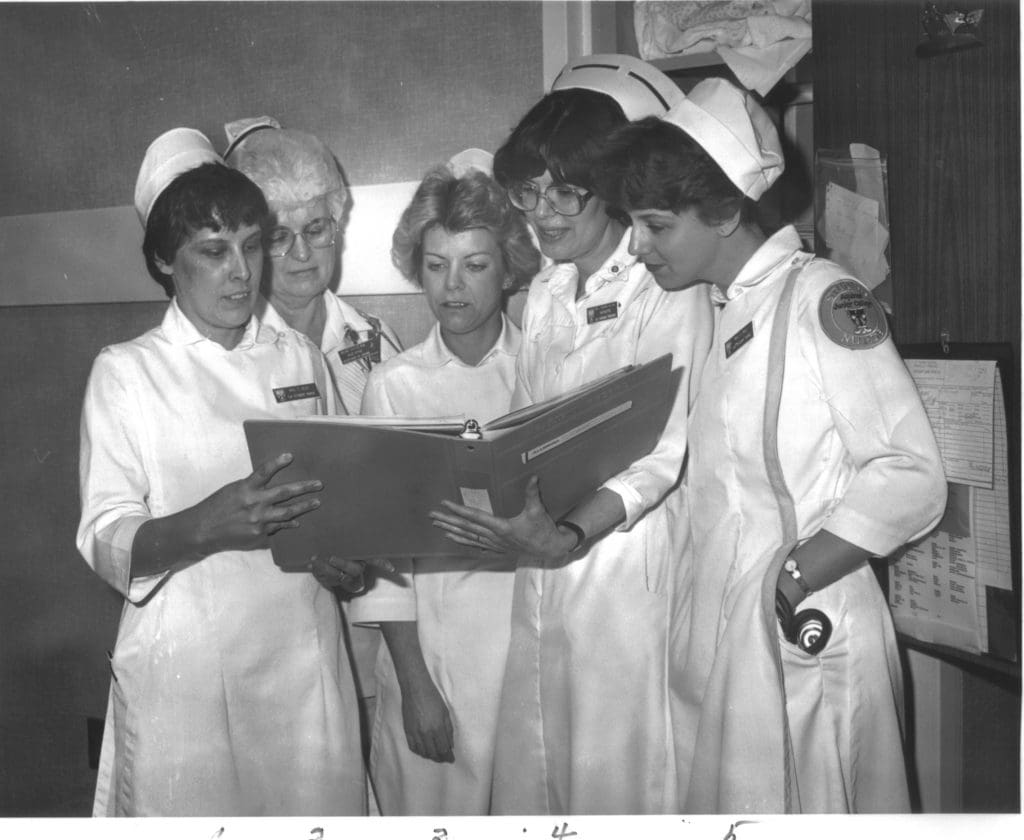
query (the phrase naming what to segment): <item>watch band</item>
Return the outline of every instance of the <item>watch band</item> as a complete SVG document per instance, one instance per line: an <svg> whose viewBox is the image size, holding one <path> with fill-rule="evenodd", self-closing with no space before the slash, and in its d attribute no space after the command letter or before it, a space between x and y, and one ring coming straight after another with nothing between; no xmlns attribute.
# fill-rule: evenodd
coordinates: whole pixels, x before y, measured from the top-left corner
<svg viewBox="0 0 1024 840"><path fill-rule="evenodd" d="M812 590L810 586L800 571L798 563L794 557L790 555L783 564L783 568L786 572L799 586L805 596L811 594Z"/></svg>
<svg viewBox="0 0 1024 840"><path fill-rule="evenodd" d="M576 542L569 551L570 554L575 551L586 542L587 537L583 529L575 523L568 520L562 519L555 522L556 527L563 527L573 532L576 537Z"/></svg>
<svg viewBox="0 0 1024 840"><path fill-rule="evenodd" d="M776 588L775 597L775 606L776 616L786 639L790 640L792 635L794 620L794 611L784 593Z"/></svg>

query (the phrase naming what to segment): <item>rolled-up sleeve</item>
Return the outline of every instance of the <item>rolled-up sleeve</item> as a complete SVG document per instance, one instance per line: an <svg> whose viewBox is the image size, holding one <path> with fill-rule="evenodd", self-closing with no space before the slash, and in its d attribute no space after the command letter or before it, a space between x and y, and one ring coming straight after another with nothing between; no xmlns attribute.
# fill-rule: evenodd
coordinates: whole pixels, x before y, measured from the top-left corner
<svg viewBox="0 0 1024 840"><path fill-rule="evenodd" d="M641 315L645 319L640 329L637 347L637 363L645 363L670 352L673 358L673 369L682 368L680 384L665 428L654 449L622 472L605 482L602 486L621 496L627 517L617 530L629 530L645 511L657 504L680 479L687 448L688 412L696 396L702 370L711 345L713 326L712 310L706 285L702 284L684 291L659 293L653 297L652 305Z"/></svg>
<svg viewBox="0 0 1024 840"><path fill-rule="evenodd" d="M153 516L146 503L150 490L137 430L137 413L132 411L129 386L110 349L102 351L94 363L87 385L80 426L80 490L82 510L76 541L80 553L93 570L118 592L135 604L145 599L167 574L131 579L131 552L137 530Z"/></svg>
<svg viewBox="0 0 1024 840"><path fill-rule="evenodd" d="M802 351L815 356L821 375L821 385L837 430L855 473L823 525L826 530L881 557L889 554L907 542L923 536L938 523L945 506L947 488L940 455L932 429L915 384L891 339L868 349L849 349L833 341L820 329L817 296L809 299L800 314Z"/></svg>
<svg viewBox="0 0 1024 840"><path fill-rule="evenodd" d="M397 621L415 621L417 617L417 601L412 575L413 561L407 559L391 560L395 570L394 576L378 576L373 585L367 592L352 599L348 604L346 609L349 620L353 623L364 625L376 625L382 622Z"/></svg>

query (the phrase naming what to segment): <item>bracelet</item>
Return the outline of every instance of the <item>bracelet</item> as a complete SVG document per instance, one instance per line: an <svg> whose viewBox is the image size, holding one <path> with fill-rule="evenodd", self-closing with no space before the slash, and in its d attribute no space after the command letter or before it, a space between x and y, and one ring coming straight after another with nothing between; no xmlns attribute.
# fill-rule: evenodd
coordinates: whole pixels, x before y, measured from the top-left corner
<svg viewBox="0 0 1024 840"><path fill-rule="evenodd" d="M795 558L791 554L785 561L783 565L783 570L798 584L805 596L810 595L812 590L807 581L802 574Z"/></svg>
<svg viewBox="0 0 1024 840"><path fill-rule="evenodd" d="M565 528L573 532L576 537L576 542L569 550L569 554L575 551L586 542L586 535L583 529L575 523L564 519L555 522L556 528Z"/></svg>

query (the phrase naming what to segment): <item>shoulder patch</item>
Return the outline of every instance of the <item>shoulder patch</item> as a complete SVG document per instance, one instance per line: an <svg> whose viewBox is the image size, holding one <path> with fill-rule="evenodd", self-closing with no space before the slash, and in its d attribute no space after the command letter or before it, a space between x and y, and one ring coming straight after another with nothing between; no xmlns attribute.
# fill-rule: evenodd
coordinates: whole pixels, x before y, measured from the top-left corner
<svg viewBox="0 0 1024 840"><path fill-rule="evenodd" d="M844 279L833 283L823 292L819 306L819 316L823 332L836 344L854 350L869 349L879 345L889 336L889 327L884 311L872 294L858 280Z"/></svg>

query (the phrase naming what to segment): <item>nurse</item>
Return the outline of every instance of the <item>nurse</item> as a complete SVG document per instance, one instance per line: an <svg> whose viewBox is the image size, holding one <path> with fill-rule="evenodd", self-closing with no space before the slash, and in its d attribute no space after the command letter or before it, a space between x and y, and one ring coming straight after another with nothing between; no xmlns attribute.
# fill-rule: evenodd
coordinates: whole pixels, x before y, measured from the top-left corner
<svg viewBox="0 0 1024 840"><path fill-rule="evenodd" d="M625 55L587 56L569 64L495 155L495 174L538 237L542 252L555 263L533 279L525 308L513 408L555 397L622 367L672 353L674 366L683 368L682 383L664 433L653 451L591 493L561 522L552 521L531 484L522 515L508 521L452 502L433 516L454 541L518 555L512 614L512 635L499 717L493 804L495 813L663 813L676 811L673 753L667 702L667 635L671 613L685 607L689 573L683 558L685 498L679 484L687 444L687 415L712 334L711 310L706 288L696 287L682 294L667 294L630 251L627 220L594 192L603 137L632 119L663 113L683 96L673 82L648 64Z"/></svg>
<svg viewBox="0 0 1024 840"><path fill-rule="evenodd" d="M256 185L223 163L203 134L179 127L160 136L148 148L136 183L135 206L145 230L143 249L148 270L172 298L161 325L131 341L105 348L94 362L86 390L81 423L80 485L83 510L76 543L87 563L125 599L111 662L112 680L94 807L95 816L308 815L366 813L366 794L354 687L335 598L311 573L284 573L273 564L266 538L282 528L301 527L301 515L317 507L318 480L267 485L291 460L287 452L252 469L241 424L249 418L294 418L334 411L334 398L324 360L310 343L296 333L269 328L252 315L262 270L267 205ZM313 563L318 578L354 590L362 586L362 564L321 558Z"/></svg>
<svg viewBox="0 0 1024 840"><path fill-rule="evenodd" d="M897 812L910 810L902 749L902 681L890 613L867 560L888 555L935 526L944 508L946 486L936 443L916 388L894 346L883 310L869 291L840 266L805 253L792 226L767 238L752 219L752 205L784 170L779 140L770 119L747 93L719 79L702 82L668 114L618 131L605 161L606 195L628 210L633 223L630 247L672 295L708 285L717 309L714 342L690 422L689 498L695 562L691 634L674 683L679 783L684 812Z"/></svg>
<svg viewBox="0 0 1024 840"><path fill-rule="evenodd" d="M383 579L350 606L351 619L379 623L386 643L378 660L378 698L371 750L371 776L382 815L487 815L490 807L492 767L500 690L508 644L514 561L487 553L476 561L412 560L405 565L404 587ZM520 330L503 313L504 300L537 272L541 261L523 219L490 176L491 155L470 149L424 177L394 232L392 258L402 274L422 288L437 322L426 340L372 371L363 402L363 414L432 417L460 415L483 423L508 412L515 383L515 361L520 345Z"/></svg>
<svg viewBox="0 0 1024 840"><path fill-rule="evenodd" d="M340 246L350 198L339 165L328 147L318 137L298 130L281 129L275 119L264 117L229 122L224 128L230 143L224 154L226 162L249 177L263 191L275 221L265 246L269 259L256 312L263 321L277 329L294 328L308 337L323 351L342 405L348 414L358 414L368 374L372 367L402 351L395 333L377 317L362 312L335 294L340 272Z"/></svg>
<svg viewBox="0 0 1024 840"><path fill-rule="evenodd" d="M295 329L310 339L323 352L343 414L358 414L369 373L374 366L400 353L401 345L391 328L380 319L359 310L333 292L338 284L342 235L350 197L337 161L324 142L310 133L281 128L274 118L262 117L235 121L224 126L230 144L224 154L227 163L247 175L263 191L274 219L265 247L268 258L255 311L265 324L277 330ZM372 718L373 672L379 644L379 632L350 625L347 630L365 720Z"/></svg>

